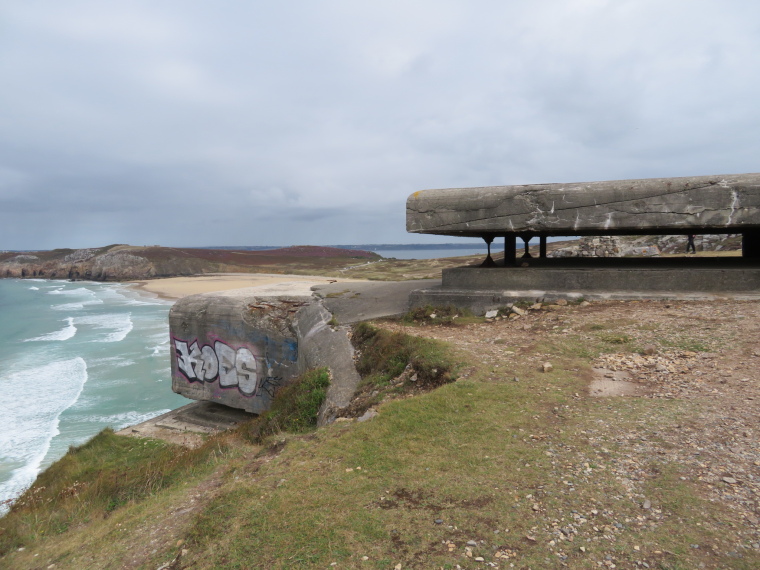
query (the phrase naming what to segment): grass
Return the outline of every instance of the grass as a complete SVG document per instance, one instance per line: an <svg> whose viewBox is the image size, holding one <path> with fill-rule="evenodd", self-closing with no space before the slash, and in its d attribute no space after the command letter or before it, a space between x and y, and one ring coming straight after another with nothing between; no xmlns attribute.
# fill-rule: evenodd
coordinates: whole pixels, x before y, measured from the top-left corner
<svg viewBox="0 0 760 570"><path fill-rule="evenodd" d="M192 450L154 440L145 440L116 436L110 429L106 429L84 445L70 448L69 452L40 475L30 489L17 500L3 519L0 529L0 556L48 536L66 533L69 529L90 521L101 521L125 506L139 503L212 463L217 451L223 451L223 444L218 441L210 442L198 449Z"/></svg>
<svg viewBox="0 0 760 570"><path fill-rule="evenodd" d="M357 370L363 378L363 383L378 386L387 386L391 379L397 378L409 367L417 387L432 388L454 380L456 364L449 355L448 347L443 343L428 339L385 330L365 322L355 325L352 340L358 352L356 364Z"/></svg>
<svg viewBox="0 0 760 570"><path fill-rule="evenodd" d="M318 368L307 372L298 378L291 384L278 391L271 410L247 422L237 429L242 434L251 441L258 444L262 443L266 438L283 432L298 433L304 433L315 429L317 425L317 419L319 411L325 399L330 381L330 374L328 368Z"/></svg>
<svg viewBox="0 0 760 570"><path fill-rule="evenodd" d="M156 550L134 566L155 568L181 555L175 568L332 568L437 568L481 568L486 561L502 568L600 568L609 562L626 569L646 560L650 568L756 568L760 557L748 548L741 559L705 546L721 542L715 525L694 522L731 520L726 506L702 499L698 482L681 480L681 466L656 453L648 459L651 476L639 478L632 492L627 471L632 443L655 430L665 434L695 414L694 403L673 400L623 399L595 400L573 396L584 388L591 361L600 351L619 350L621 345L598 338L596 334L618 334L614 326L549 339L530 350L551 355L554 372L540 374L525 351L497 375L473 354L465 364L473 370L469 378L455 380L461 354L448 345L363 323L355 327L353 338L359 354L358 365L370 389L394 388L400 376L407 387L422 381L437 389L402 393L378 406L379 416L364 423L339 422L314 431L313 422L325 382L325 371L312 371L263 424L287 430L261 450L247 437L212 438L204 450L180 460L158 484L149 476L153 466L171 463L177 447L103 434L102 438L70 454L81 466L47 471L43 484L59 486L27 502L40 522L53 518L66 501L79 502L84 491L62 492L82 481L89 488L102 472L130 476L134 491L95 493L91 507L58 533L50 525L7 545L0 566L17 568L44 567L54 562L57 568L118 567L137 543ZM182 526L166 530L189 505L198 505ZM643 495L652 501L652 510L641 509ZM109 512L110 497L125 497ZM0 525L6 540L7 518Z"/></svg>

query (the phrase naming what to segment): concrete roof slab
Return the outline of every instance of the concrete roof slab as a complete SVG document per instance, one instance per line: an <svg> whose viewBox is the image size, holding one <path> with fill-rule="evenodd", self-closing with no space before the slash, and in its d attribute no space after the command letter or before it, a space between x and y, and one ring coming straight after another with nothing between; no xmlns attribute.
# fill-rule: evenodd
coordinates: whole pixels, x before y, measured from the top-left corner
<svg viewBox="0 0 760 570"><path fill-rule="evenodd" d="M528 233L540 235L603 235L649 233L729 233L760 229L760 173L587 182L422 190L414 193L407 199L407 232L462 236L480 236Z"/></svg>

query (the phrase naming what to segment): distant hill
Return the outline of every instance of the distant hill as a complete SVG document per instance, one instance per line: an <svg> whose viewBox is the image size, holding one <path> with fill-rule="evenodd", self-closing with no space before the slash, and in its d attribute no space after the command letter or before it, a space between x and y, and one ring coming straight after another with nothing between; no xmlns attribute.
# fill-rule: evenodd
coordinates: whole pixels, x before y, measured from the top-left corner
<svg viewBox="0 0 760 570"><path fill-rule="evenodd" d="M463 243L406 244L349 244L331 245L326 247L341 249L370 251L374 252L388 250L435 250L442 249L455 250L457 249L470 250L474 247L478 247L483 245L482 240L474 240ZM277 249L282 248L270 246L210 246L202 249L236 250L243 251L253 251Z"/></svg>
<svg viewBox="0 0 760 570"><path fill-rule="evenodd" d="M301 273L320 270L341 268L363 262L378 260L381 256L368 251L320 246L296 246L276 249L248 250L179 248L153 246L142 247L119 244L99 248L77 249L61 249L20 253L16 252L0 252L0 277L23 278L76 279L102 281L119 281L225 272L236 272Z"/></svg>

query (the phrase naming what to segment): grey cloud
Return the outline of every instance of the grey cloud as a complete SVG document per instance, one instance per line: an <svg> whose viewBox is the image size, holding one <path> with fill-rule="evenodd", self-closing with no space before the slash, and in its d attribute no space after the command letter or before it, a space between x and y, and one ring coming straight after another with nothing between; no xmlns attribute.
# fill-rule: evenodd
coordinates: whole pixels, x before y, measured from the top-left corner
<svg viewBox="0 0 760 570"><path fill-rule="evenodd" d="M582 0L529 3L433 1L363 5L342 0L274 4L227 2L98 2L80 1L19 3L4 8L0 46L0 73L9 87L0 92L0 248L81 247L115 242L158 243L166 245L406 242L424 239L404 233L404 203L408 194L422 188L703 174L757 170L759 112L757 108L760 7L742 2L675 2Z"/></svg>

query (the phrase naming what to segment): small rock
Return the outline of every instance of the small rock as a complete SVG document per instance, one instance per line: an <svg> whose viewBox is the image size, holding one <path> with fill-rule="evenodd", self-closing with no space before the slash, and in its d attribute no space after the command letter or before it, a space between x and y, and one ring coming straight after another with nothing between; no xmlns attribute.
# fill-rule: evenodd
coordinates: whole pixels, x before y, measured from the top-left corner
<svg viewBox="0 0 760 570"><path fill-rule="evenodd" d="M511 309L511 313L516 315L521 316L525 314L525 312L524 310L519 308L520 307L513 306Z"/></svg>
<svg viewBox="0 0 760 570"><path fill-rule="evenodd" d="M535 303L528 308L531 310L539 310L542 308L542 304L540 303Z"/></svg>
<svg viewBox="0 0 760 570"><path fill-rule="evenodd" d="M651 503L648 499L643 502L642 507L643 509L647 510L651 508Z"/></svg>
<svg viewBox="0 0 760 570"><path fill-rule="evenodd" d="M494 318L498 316L498 310L490 310L485 313L485 318L490 319L490 318Z"/></svg>
<svg viewBox="0 0 760 570"><path fill-rule="evenodd" d="M472 547L477 547L478 545L478 543L477 542L473 540L468 540L470 541L467 541L466 545Z"/></svg>
<svg viewBox="0 0 760 570"><path fill-rule="evenodd" d="M443 523L443 520L441 519L435 519L434 522L435 524L439 525Z"/></svg>
<svg viewBox="0 0 760 570"><path fill-rule="evenodd" d="M551 363L547 362L546 362L541 365L540 370L542 372L547 373L552 371L553 367Z"/></svg>
<svg viewBox="0 0 760 570"><path fill-rule="evenodd" d="M473 559L476 561L481 562L485 561L483 557L477 557Z"/></svg>
<svg viewBox="0 0 760 570"><path fill-rule="evenodd" d="M555 303L556 305L561 306L566 306L568 303L566 299L557 299Z"/></svg>
<svg viewBox="0 0 760 570"><path fill-rule="evenodd" d="M723 477L722 480L723 481L726 483L731 484L735 484L738 482L735 478L731 477Z"/></svg>
<svg viewBox="0 0 760 570"><path fill-rule="evenodd" d="M590 306L590 304L589 302L584 300L578 305L581 307L585 307Z"/></svg>
<svg viewBox="0 0 760 570"><path fill-rule="evenodd" d="M362 416L357 419L358 422L362 422L367 421L372 419L378 415L377 411L371 408L372 409L367 410Z"/></svg>
<svg viewBox="0 0 760 570"><path fill-rule="evenodd" d="M370 560L369 559L369 557L367 556L362 556L361 560L364 561Z"/></svg>
<svg viewBox="0 0 760 570"><path fill-rule="evenodd" d="M519 377L516 377L516 375L513 379L514 382L519 382Z"/></svg>
<svg viewBox="0 0 760 570"><path fill-rule="evenodd" d="M643 350L643 354L648 355L653 355L657 353L657 348L653 345L646 345Z"/></svg>

